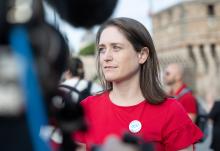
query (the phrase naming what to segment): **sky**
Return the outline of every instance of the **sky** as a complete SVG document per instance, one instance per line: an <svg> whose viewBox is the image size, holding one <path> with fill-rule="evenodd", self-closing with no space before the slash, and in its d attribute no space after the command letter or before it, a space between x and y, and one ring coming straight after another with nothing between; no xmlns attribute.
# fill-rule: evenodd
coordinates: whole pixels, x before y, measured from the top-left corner
<svg viewBox="0 0 220 151"><path fill-rule="evenodd" d="M135 19L139 21L143 24L149 28L150 28L150 19L148 14L150 6L149 1L150 0L119 0L117 5L112 16L115 17L129 17Z"/></svg>
<svg viewBox="0 0 220 151"><path fill-rule="evenodd" d="M117 6L116 7L111 17L129 17L137 20L144 24L147 29L151 32L152 30L151 19L149 15L150 12L156 12L170 6L184 0L118 0ZM82 37L85 33L85 29L81 28L76 28L63 21L58 17L56 19L59 25L59 28L62 33L66 35L69 41L69 47L77 53L80 47L80 42L82 38ZM47 19L50 23L54 21L54 12L49 9L47 9Z"/></svg>

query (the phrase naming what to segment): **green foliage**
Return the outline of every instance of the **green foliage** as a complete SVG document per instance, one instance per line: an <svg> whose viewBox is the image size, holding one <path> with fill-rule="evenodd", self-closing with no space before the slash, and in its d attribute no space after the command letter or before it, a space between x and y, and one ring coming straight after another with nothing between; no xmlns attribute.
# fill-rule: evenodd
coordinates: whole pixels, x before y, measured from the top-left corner
<svg viewBox="0 0 220 151"><path fill-rule="evenodd" d="M95 43L92 43L90 44L85 47L81 49L80 50L79 54L83 56L94 55L95 53Z"/></svg>

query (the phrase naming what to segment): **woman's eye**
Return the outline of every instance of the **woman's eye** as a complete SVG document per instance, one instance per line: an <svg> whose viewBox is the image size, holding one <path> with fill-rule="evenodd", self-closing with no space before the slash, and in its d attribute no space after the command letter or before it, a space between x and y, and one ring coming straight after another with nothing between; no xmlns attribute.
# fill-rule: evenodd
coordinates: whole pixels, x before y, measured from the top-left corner
<svg viewBox="0 0 220 151"><path fill-rule="evenodd" d="M113 46L113 49L117 51L118 51L122 48L118 46L117 46Z"/></svg>
<svg viewBox="0 0 220 151"><path fill-rule="evenodd" d="M98 52L101 53L103 53L105 49L103 48L98 48Z"/></svg>

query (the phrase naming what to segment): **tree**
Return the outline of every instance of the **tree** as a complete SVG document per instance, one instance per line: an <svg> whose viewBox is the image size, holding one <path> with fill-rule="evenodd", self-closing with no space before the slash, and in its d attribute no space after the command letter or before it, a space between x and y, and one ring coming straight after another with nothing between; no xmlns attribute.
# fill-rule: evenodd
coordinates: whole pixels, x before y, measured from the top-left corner
<svg viewBox="0 0 220 151"><path fill-rule="evenodd" d="M96 54L95 53L95 43L91 43L86 46L80 49L80 50L79 54L83 56L92 55Z"/></svg>

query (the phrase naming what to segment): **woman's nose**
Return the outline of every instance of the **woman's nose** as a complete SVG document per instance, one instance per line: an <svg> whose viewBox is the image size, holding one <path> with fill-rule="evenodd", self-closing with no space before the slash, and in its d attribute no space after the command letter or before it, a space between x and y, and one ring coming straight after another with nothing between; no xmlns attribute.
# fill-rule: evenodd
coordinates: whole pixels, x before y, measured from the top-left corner
<svg viewBox="0 0 220 151"><path fill-rule="evenodd" d="M107 50L105 53L104 57L104 61L111 61L113 59L113 55L111 51L112 50Z"/></svg>

